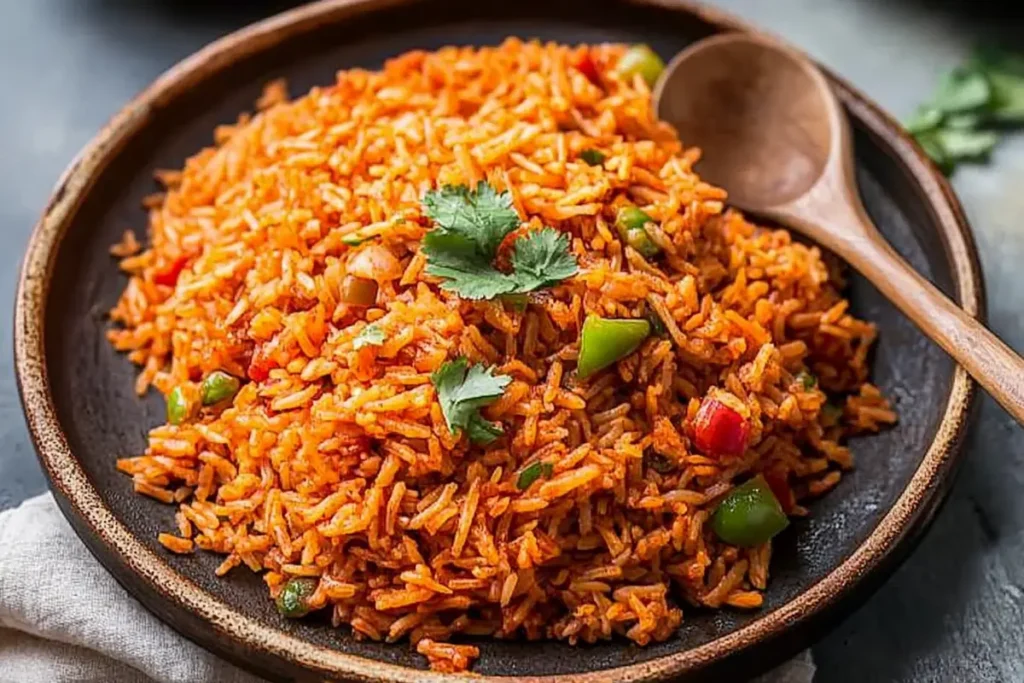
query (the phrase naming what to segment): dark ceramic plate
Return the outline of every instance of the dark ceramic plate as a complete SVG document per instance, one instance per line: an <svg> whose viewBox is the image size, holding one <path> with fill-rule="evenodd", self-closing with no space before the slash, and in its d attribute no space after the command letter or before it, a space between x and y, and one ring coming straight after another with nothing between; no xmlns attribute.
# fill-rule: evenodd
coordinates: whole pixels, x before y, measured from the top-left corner
<svg viewBox="0 0 1024 683"><path fill-rule="evenodd" d="M666 58L696 39L724 30L749 30L727 17L682 3L593 1L421 2L398 0L333 1L295 10L224 38L172 69L124 109L88 146L63 176L29 245L16 304L16 357L23 402L39 455L62 509L90 549L139 600L183 634L250 669L272 677L413 681L437 678L407 646L355 641L348 632L317 621L289 622L277 616L258 576L239 571L222 580L213 577L217 556L171 556L156 543L157 532L173 527L172 509L132 493L129 479L115 471L115 458L142 451L147 428L162 421L163 401L155 395L139 401L133 393L135 369L104 340L105 316L125 283L107 249L126 227L146 225L140 200L155 189L151 176L156 167L181 167L184 159L211 141L213 128L251 106L267 79L286 75L295 94L331 81L338 67L378 67L384 59L412 48L436 48L446 44L493 44L510 35L576 42L609 41L648 42ZM482 641L477 673L490 676L574 676L578 679L653 680L685 675L687 680L734 677L758 672L814 641L831 618L863 599L898 562L926 526L949 485L974 391L967 377L866 282L854 277L849 291L856 314L878 324L881 338L873 359L873 376L901 413L897 428L852 443L858 468L778 540L765 607L755 613L690 611L676 637L641 649L621 640L576 648L555 642ZM841 81L832 80L853 121L859 181L867 209L886 236L909 261L972 314L980 314L983 296L974 246L959 206L946 185L892 120Z"/></svg>

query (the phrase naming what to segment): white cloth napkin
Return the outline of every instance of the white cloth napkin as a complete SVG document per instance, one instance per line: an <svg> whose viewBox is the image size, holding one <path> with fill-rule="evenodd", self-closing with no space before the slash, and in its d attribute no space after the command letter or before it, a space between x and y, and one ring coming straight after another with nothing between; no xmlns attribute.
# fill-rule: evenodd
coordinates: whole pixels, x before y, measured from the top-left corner
<svg viewBox="0 0 1024 683"><path fill-rule="evenodd" d="M49 493L30 499L17 508L0 513L0 683L154 683L260 683L261 679L241 670L178 635L139 604L95 560L64 519ZM757 683L811 683L815 668L807 651L759 679Z"/></svg>

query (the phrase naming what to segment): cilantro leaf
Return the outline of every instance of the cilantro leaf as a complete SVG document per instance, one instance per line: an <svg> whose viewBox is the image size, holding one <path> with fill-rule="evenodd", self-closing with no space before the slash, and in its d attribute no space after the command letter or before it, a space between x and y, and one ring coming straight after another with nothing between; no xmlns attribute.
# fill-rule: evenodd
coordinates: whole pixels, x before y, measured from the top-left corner
<svg viewBox="0 0 1024 683"><path fill-rule="evenodd" d="M986 106L989 102L992 94L990 85L984 75L976 70L964 68L958 68L946 75L941 83L934 102L935 106L944 113L948 114L961 113L976 110Z"/></svg>
<svg viewBox="0 0 1024 683"><path fill-rule="evenodd" d="M959 162L986 160L999 139L995 132L948 126L916 135L917 139L923 148L944 173L950 173Z"/></svg>
<svg viewBox="0 0 1024 683"><path fill-rule="evenodd" d="M972 112L970 113L957 114L947 117L943 123L943 127L961 130L973 130L979 127L984 122L983 117L980 113Z"/></svg>
<svg viewBox="0 0 1024 683"><path fill-rule="evenodd" d="M444 278L440 288L455 292L465 299L476 300L492 299L503 294L513 292L516 287L516 282L506 275L486 266L478 267L470 264L451 267L447 266L432 266L426 270L428 274Z"/></svg>
<svg viewBox="0 0 1024 683"><path fill-rule="evenodd" d="M920 108L906 125L924 150L946 174L951 173L959 163L986 160L998 140L997 131L1002 127L1024 124L1024 57L985 47L976 51L967 64L953 70L944 77L932 102Z"/></svg>
<svg viewBox="0 0 1024 683"><path fill-rule="evenodd" d="M606 155L595 149L586 149L580 152L579 157L586 163L591 166L597 166L602 164L606 160Z"/></svg>
<svg viewBox="0 0 1024 683"><path fill-rule="evenodd" d="M929 105L925 105L920 107L913 117L906 121L905 126L907 130L913 134L917 134L932 130L936 128L941 124L943 116L942 112L938 109Z"/></svg>
<svg viewBox="0 0 1024 683"><path fill-rule="evenodd" d="M491 404L501 396L512 378L505 375L493 375L493 368L487 368L479 364L470 367L464 356L444 364L431 375L431 381L435 387L445 420L453 434L460 430L466 430L471 440L478 443L490 443L503 433L500 425L485 420L478 412L481 408Z"/></svg>
<svg viewBox="0 0 1024 683"><path fill-rule="evenodd" d="M935 130L917 134L916 139L926 153L944 174L948 175L955 169L955 161L948 156L943 146L939 141Z"/></svg>
<svg viewBox="0 0 1024 683"><path fill-rule="evenodd" d="M568 236L552 228L545 228L518 238L514 243L511 261L517 286L516 292L528 292L544 287L552 286L576 274L578 269L575 259L569 251L569 241Z"/></svg>
<svg viewBox="0 0 1024 683"><path fill-rule="evenodd" d="M513 207L511 194L507 192L498 193L491 185L481 181L473 192L465 186L444 186L439 190L426 192L423 202L427 216L434 220L442 231L464 237L476 246L478 253L488 261L492 259L505 236L519 226L521 220Z"/></svg>
<svg viewBox="0 0 1024 683"><path fill-rule="evenodd" d="M1024 76L1024 55L1008 52L1000 47L989 44L977 46L970 60L970 65L985 72L997 71L1013 75Z"/></svg>
<svg viewBox="0 0 1024 683"><path fill-rule="evenodd" d="M1010 124L1024 124L1024 76L1018 76L992 72L988 76L993 92L993 108L992 115L994 119L1000 122Z"/></svg>
<svg viewBox="0 0 1024 683"><path fill-rule="evenodd" d="M998 140L998 136L990 131L980 131L948 128L936 130L936 138L948 157L954 161L983 159L987 157Z"/></svg>
<svg viewBox="0 0 1024 683"><path fill-rule="evenodd" d="M517 488L520 490L525 490L540 477L549 478L553 475L553 465L550 463L537 461L531 464L522 470L517 480Z"/></svg>
<svg viewBox="0 0 1024 683"><path fill-rule="evenodd" d="M1024 124L1024 55L1009 53L990 46L977 48L970 64L986 76L992 91L991 105L989 114L994 121L1004 124Z"/></svg>
<svg viewBox="0 0 1024 683"><path fill-rule="evenodd" d="M425 235L422 244L423 251L427 258L426 273L444 279L441 285L443 289L457 292L461 296L468 299L490 299L514 290L516 283L489 263L475 254L472 245L467 245L467 240L459 236L446 234L435 230Z"/></svg>
<svg viewBox="0 0 1024 683"><path fill-rule="evenodd" d="M372 323L363 328L353 340L353 348L357 350L367 346L379 346L383 344L385 339L384 332L377 323Z"/></svg>
<svg viewBox="0 0 1024 683"><path fill-rule="evenodd" d="M488 421L477 413L471 417L466 430L471 442L486 445L491 443L505 433L500 424Z"/></svg>

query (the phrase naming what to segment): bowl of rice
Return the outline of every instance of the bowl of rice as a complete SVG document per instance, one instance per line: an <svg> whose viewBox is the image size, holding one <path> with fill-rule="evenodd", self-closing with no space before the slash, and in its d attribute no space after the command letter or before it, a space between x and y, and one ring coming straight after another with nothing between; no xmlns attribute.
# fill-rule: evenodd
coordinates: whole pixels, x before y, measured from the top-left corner
<svg viewBox="0 0 1024 683"><path fill-rule="evenodd" d="M653 113L650 89L662 59L701 35L739 27L733 20L686 6L617 2L480 9L458 3L338 2L296 9L221 40L169 71L114 119L66 174L29 246L17 302L16 351L25 412L58 501L88 546L143 603L190 638L266 676L409 680L458 674L639 680L755 673L811 642L821 626L876 586L925 528L950 481L974 388L967 378L872 289L821 248L729 209L727 192L700 180L700 153ZM854 123L864 201L889 239L973 314L981 310L980 276L969 231L947 186L892 121L838 79L833 82Z"/></svg>

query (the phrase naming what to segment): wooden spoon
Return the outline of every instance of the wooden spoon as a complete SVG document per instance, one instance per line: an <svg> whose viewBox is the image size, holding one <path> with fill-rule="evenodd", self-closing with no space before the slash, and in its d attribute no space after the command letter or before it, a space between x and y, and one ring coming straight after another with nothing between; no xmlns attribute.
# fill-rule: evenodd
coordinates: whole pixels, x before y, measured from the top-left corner
<svg viewBox="0 0 1024 683"><path fill-rule="evenodd" d="M854 173L851 136L847 119L822 73L805 56L769 40L736 32L704 39L679 53L667 66L656 85L654 95L657 116L676 127L682 140L705 150L699 168L702 178L727 190L731 205L790 227L825 246L856 268L908 317L971 374L1019 422L1024 423L1024 360L991 332L959 308L901 258L873 225L859 198Z"/></svg>

